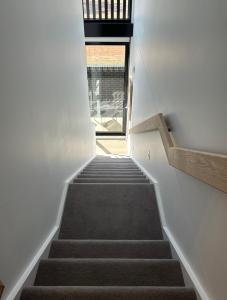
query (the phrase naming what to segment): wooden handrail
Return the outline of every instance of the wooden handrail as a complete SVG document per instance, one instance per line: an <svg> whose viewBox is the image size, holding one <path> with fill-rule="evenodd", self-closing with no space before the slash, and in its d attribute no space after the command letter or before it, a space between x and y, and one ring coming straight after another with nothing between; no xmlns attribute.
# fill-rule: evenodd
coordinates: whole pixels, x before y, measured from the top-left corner
<svg viewBox="0 0 227 300"><path fill-rule="evenodd" d="M2 282L1 281L0 279L0 299L3 293L4 287L4 286Z"/></svg>
<svg viewBox="0 0 227 300"><path fill-rule="evenodd" d="M163 114L158 114L133 127L129 130L129 134L133 134L159 130L165 151L170 165L200 180L226 193L227 193L227 155L205 152L184 148L178 147L169 131Z"/></svg>

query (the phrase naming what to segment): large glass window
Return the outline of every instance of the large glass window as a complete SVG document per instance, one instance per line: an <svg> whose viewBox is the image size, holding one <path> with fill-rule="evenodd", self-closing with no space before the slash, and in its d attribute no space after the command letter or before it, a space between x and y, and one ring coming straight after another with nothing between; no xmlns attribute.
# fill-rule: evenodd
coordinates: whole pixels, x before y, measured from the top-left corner
<svg viewBox="0 0 227 300"><path fill-rule="evenodd" d="M126 115L127 87L128 67L127 62L127 44L86 44L87 69L89 90L89 99L91 114L91 118L96 127L96 132L99 134L125 134Z"/></svg>

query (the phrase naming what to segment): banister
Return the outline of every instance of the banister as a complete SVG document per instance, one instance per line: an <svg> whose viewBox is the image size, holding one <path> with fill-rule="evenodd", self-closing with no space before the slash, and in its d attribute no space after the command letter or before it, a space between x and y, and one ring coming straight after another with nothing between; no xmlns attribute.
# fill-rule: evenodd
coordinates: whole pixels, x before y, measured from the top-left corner
<svg viewBox="0 0 227 300"><path fill-rule="evenodd" d="M177 146L174 139L168 130L168 128L163 114L158 114L150 118L133 127L129 130L129 134L133 134L154 131L159 131L167 157L169 164L174 167L204 182L226 193L227 193L227 155L222 154L199 151L191 149L183 148Z"/></svg>
<svg viewBox="0 0 227 300"><path fill-rule="evenodd" d="M4 287L4 286L2 282L1 281L0 279L0 299L3 293Z"/></svg>

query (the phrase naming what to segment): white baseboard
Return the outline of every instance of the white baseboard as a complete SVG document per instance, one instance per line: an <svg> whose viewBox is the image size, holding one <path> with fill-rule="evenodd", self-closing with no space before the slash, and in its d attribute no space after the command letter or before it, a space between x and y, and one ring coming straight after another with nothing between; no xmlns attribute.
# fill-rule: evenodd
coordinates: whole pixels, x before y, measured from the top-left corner
<svg viewBox="0 0 227 300"><path fill-rule="evenodd" d="M207 293L201 284L197 276L192 268L189 263L178 244L175 239L173 235L166 225L163 228L167 237L171 244L174 249L175 253L177 257L178 258L187 274L187 280L185 280L186 284L187 284L189 278L190 281L189 286L192 286L197 291L198 297L199 298L202 300L211 300Z"/></svg>
<svg viewBox="0 0 227 300"><path fill-rule="evenodd" d="M59 229L64 208L65 201L69 184L71 183L74 178L75 177L93 160L95 156L94 156L90 159L67 179L65 180L62 194L59 207L56 223L41 246L38 250L34 257L20 277L11 291L4 299L6 300L10 300L19 299L21 290L27 285L31 285L32 284L34 280L34 276L40 260L41 259L47 258L49 253L49 247L53 239L57 238Z"/></svg>
<svg viewBox="0 0 227 300"><path fill-rule="evenodd" d="M196 274L190 265L183 252L168 227L164 211L162 198L158 181L133 157L131 157L132 159L144 173L154 185L160 214L163 231L170 243L174 251L175 256L177 256L177 259L180 261L183 268L186 274L184 274L186 286L189 286L194 288L197 293L198 297L198 300L212 300L208 297L207 293L201 284Z"/></svg>
<svg viewBox="0 0 227 300"><path fill-rule="evenodd" d="M16 298L28 279L28 278L35 268L38 263L40 259L43 255L45 251L48 247L55 235L59 227L55 226L54 227L51 231L48 236L39 249L32 260L27 267L7 297L6 300L12 300Z"/></svg>

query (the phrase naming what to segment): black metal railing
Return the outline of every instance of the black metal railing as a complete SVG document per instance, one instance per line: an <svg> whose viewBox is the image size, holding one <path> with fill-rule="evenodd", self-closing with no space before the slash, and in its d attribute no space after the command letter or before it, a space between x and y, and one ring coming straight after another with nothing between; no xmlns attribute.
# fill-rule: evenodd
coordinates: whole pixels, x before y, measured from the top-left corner
<svg viewBox="0 0 227 300"><path fill-rule="evenodd" d="M94 20L101 21L129 21L131 20L132 0L82 0L83 5L84 19L86 21L96 21Z"/></svg>

